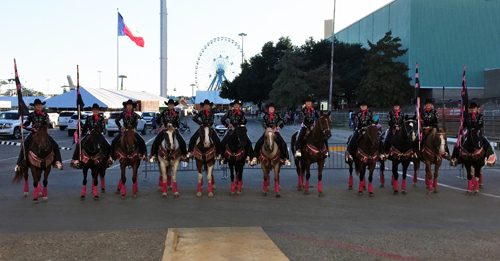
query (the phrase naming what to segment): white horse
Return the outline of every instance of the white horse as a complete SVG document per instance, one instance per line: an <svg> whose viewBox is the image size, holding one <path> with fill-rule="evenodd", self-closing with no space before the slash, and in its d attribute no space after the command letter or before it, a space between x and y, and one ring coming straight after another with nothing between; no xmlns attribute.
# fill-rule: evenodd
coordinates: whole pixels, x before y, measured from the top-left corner
<svg viewBox="0 0 500 261"><path fill-rule="evenodd" d="M197 140L194 150L194 155L198 172L198 183L197 196L198 198L202 196L203 177L203 173L206 169L207 172L208 186L208 198L214 198L213 190L215 187L214 182L213 173L215 162L216 150L214 141L210 137L210 132L213 131L209 126L203 125L199 130L199 137Z"/></svg>
<svg viewBox="0 0 500 261"><path fill-rule="evenodd" d="M169 123L165 131L165 138L162 142L160 146L158 152L158 162L160 174L162 175L163 180L161 188L163 192L162 197L165 198L167 197L167 175L172 176L173 171L173 187L174 197L180 197L177 188L177 172L180 161L181 156L181 152L179 144L176 138L175 131L173 125Z"/></svg>

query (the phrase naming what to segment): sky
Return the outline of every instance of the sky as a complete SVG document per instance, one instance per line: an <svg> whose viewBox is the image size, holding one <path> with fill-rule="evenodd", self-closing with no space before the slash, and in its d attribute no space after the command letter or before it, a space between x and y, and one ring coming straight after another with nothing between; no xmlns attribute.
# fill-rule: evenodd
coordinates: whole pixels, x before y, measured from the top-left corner
<svg viewBox="0 0 500 261"><path fill-rule="evenodd" d="M101 71L101 88L116 89L117 63L117 7L127 23L132 25L145 39L145 48L138 47L126 36L119 37L119 73L128 77L124 82L125 90L144 91L160 95L160 0L42 0L0 0L0 34L2 38L0 46L0 80L14 78L13 59L16 58L21 81L26 87L50 94L62 93L62 86L67 84L66 76L70 74L76 86L76 65L80 66L80 85L89 88L99 88L99 71ZM324 38L324 21L333 17L333 0L253 0L249 1L233 0L169 0L168 5L167 37L168 61L167 92L169 96L191 95L196 61L201 50L207 42L216 37L229 37L241 44L239 33L246 33L244 44L245 57L249 58L259 53L263 44L269 41L275 42L282 36L289 36L294 45L302 45L310 36L318 40ZM335 26L337 32L394 0L337 0ZM0 87L2 92L8 88L4 85Z"/></svg>

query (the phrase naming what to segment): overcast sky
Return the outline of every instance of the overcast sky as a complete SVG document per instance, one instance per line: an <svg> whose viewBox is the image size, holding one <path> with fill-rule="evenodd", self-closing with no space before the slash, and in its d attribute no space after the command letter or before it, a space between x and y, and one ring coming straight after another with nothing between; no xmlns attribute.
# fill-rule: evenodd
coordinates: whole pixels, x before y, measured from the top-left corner
<svg viewBox="0 0 500 261"><path fill-rule="evenodd" d="M160 1L146 0L19 0L13 1L1 0L0 32L2 39L0 46L0 79L13 78L13 58L17 59L19 73L22 81L26 86L43 92L62 93L60 86L67 84L66 76L71 75L76 85L76 64L80 65L80 82L83 87L99 88L99 71L101 71L101 88L116 89L117 37L117 7L127 23L135 27L145 39L145 48L139 47L125 36L119 37L120 51L120 73L128 76L124 83L127 90L144 91L159 94L160 78ZM168 5L168 95L191 95L190 84L194 82L195 64L199 53L207 41L219 36L229 37L241 43L240 32L248 33L244 45L245 56L250 57L258 53L265 42L278 40L280 36L289 36L295 45L301 45L309 36L321 40L324 36L324 20L331 19L333 14L333 0L254 0L250 1L230 0L169 0ZM337 0L335 32L340 30L393 0Z"/></svg>

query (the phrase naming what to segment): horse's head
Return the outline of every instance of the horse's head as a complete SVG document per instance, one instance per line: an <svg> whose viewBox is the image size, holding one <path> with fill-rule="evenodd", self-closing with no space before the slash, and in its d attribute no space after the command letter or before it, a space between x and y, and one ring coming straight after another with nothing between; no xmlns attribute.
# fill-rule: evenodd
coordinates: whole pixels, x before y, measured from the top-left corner
<svg viewBox="0 0 500 261"><path fill-rule="evenodd" d="M264 148L269 151L273 151L274 149L275 144L274 140L275 136L275 126L271 126L273 127L267 127L265 133L265 138L263 148Z"/></svg>
<svg viewBox="0 0 500 261"><path fill-rule="evenodd" d="M481 129L470 129L472 130L467 130L465 135L464 146L468 150L475 150L479 149L483 146L482 141L482 134L480 130Z"/></svg>
<svg viewBox="0 0 500 261"><path fill-rule="evenodd" d="M168 150L174 150L175 148L175 130L174 126L170 123L168 123L165 130L164 141L165 139L166 144L165 148Z"/></svg>
<svg viewBox="0 0 500 261"><path fill-rule="evenodd" d="M50 144L48 141L49 136L48 133L48 128L47 124L35 124L34 128L36 129L36 133L33 136L33 141L35 141L39 148L42 149L46 149L48 148Z"/></svg>
<svg viewBox="0 0 500 261"><path fill-rule="evenodd" d="M101 131L99 127L96 127L91 130L89 139L86 139L85 143L82 143L82 147L89 152L97 152L100 150L99 143L101 141L100 137L101 135Z"/></svg>
<svg viewBox="0 0 500 261"><path fill-rule="evenodd" d="M445 149L447 145L447 139L446 134L447 128L442 129L438 128L434 128L431 133L435 136L434 137L432 140L432 147L438 148L439 149L439 153L440 155L444 155L446 154L446 150Z"/></svg>
<svg viewBox="0 0 500 261"><path fill-rule="evenodd" d="M199 132L200 142L202 143L205 148L209 148L211 146L212 142L210 138L211 127L207 124L204 124L200 127Z"/></svg>
<svg viewBox="0 0 500 261"><path fill-rule="evenodd" d="M135 128L133 127L126 127L126 128L123 132L121 138L121 146L127 149L124 151L130 152L134 151L136 146L135 145Z"/></svg>
<svg viewBox="0 0 500 261"><path fill-rule="evenodd" d="M331 112L330 110L327 114L323 114L322 110L320 113L320 117L319 121L321 124L321 131L322 129L324 139L327 140L332 136L331 131L331 123L332 121L330 117L331 116Z"/></svg>
<svg viewBox="0 0 500 261"><path fill-rule="evenodd" d="M418 125L415 121L411 120L406 120L403 125L402 128L403 134L402 134L404 139L406 140L410 140L413 142L415 141L417 137L417 133Z"/></svg>
<svg viewBox="0 0 500 261"><path fill-rule="evenodd" d="M365 132L364 135L365 136L364 141L366 147L367 145L367 148L373 148L377 149L379 147L378 130L377 126L375 124L371 124L371 125L367 127Z"/></svg>

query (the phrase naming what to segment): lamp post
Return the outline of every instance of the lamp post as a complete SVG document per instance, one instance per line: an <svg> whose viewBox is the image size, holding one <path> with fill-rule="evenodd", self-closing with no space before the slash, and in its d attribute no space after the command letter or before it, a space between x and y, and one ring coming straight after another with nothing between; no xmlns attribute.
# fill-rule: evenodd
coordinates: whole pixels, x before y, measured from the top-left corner
<svg viewBox="0 0 500 261"><path fill-rule="evenodd" d="M119 75L119 78L121 78L121 89L123 92L123 79L128 77L125 75Z"/></svg>
<svg viewBox="0 0 500 261"><path fill-rule="evenodd" d="M99 89L101 89L101 75L102 71L99 70L98 72L99 74Z"/></svg>
<svg viewBox="0 0 500 261"><path fill-rule="evenodd" d="M242 37L242 64L244 61L244 48L243 50L244 46L244 37L248 35L245 33L241 33L238 35Z"/></svg>
<svg viewBox="0 0 500 261"><path fill-rule="evenodd" d="M190 85L192 88L192 97L194 97L194 86L195 88L196 84L190 84Z"/></svg>

